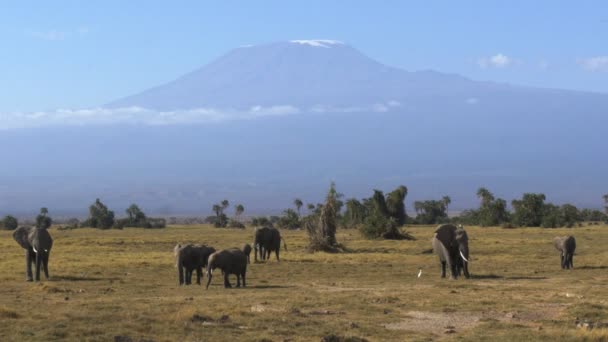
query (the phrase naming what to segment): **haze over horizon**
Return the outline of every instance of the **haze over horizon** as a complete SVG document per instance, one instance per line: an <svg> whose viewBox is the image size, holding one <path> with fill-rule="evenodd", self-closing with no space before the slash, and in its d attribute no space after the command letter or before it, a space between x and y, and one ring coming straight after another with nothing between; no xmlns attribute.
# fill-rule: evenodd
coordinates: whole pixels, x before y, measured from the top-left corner
<svg viewBox="0 0 608 342"><path fill-rule="evenodd" d="M243 203L251 212L275 212L289 206L295 196L312 203L318 201L332 179L347 197L368 197L375 187L386 191L402 184L411 188L406 202L449 195L454 199L451 209L460 210L477 206L476 189L482 185L509 201L526 192L546 192L548 201L599 208L608 163L599 156L607 145L600 132L608 123L608 51L602 50L608 27L598 15L604 3L551 7L551 2L505 6L465 6L438 4L428 7L400 2L380 8L368 2L353 7L340 3L284 6L278 2L266 9L249 4L208 6L196 2L183 7L150 5L141 13L136 5L110 2L85 10L74 7L55 16L41 16L16 3L0 15L0 30L14 53L4 56L0 69L6 76L0 96L0 146L5 157L17 167L0 169L0 212L34 212L40 207L54 205L55 212L82 213L97 196L117 211L135 201L151 212L167 215L207 213L214 202L224 199ZM129 14L137 13L138 26L130 25ZM566 17L578 24L555 26ZM17 28L22 22L36 23L36 28ZM105 14L116 12L115 22L109 23ZM41 5L46 14L57 10ZM240 26L225 26L236 19ZM463 20L473 15L478 21ZM535 20L542 11L543 21Z"/></svg>

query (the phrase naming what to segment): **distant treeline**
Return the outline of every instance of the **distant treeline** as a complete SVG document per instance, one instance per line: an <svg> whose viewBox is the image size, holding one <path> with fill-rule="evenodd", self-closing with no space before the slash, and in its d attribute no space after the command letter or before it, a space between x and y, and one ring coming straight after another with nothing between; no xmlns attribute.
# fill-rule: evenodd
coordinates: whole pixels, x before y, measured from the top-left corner
<svg viewBox="0 0 608 342"><path fill-rule="evenodd" d="M413 215L408 215L405 204L408 191L407 186L401 186L386 194L379 190L373 190L372 197L360 199L354 198L343 200L343 194L337 192L332 184L337 225L342 228L357 228L367 237L372 238L401 236L399 228L407 224L433 224L450 223L485 226L520 227L543 227L547 228L572 227L588 222L598 223L608 221L608 194L603 196L604 212L594 209L580 209L571 204L555 205L546 201L546 195L539 193L524 193L521 199L511 200L512 210L508 210L506 200L496 197L486 188L479 188L476 194L480 201L479 208L462 211L458 216L448 217L448 210L451 200L448 195L438 199L414 202ZM212 224L219 228L244 228L246 224L257 226L276 226L280 228L291 229L303 228L306 221L320 214L323 209L324 203L305 203L297 197L293 202L293 207L284 210L282 215L254 217L247 220L241 219L245 209L241 204L234 205L234 217L228 218L227 210L230 205L229 200L224 200L212 206L213 215L202 218L197 217L185 218L169 217L169 224ZM144 228L164 228L168 222L163 218L149 218L135 203L128 207L125 218L116 218L114 213L97 198L89 208L89 217L82 222L75 218L62 222L61 227L67 229L86 227L102 229L137 227ZM0 229L16 229L19 223L15 217L8 215L0 222ZM49 220L48 225L51 226L47 208L42 208L37 220Z"/></svg>

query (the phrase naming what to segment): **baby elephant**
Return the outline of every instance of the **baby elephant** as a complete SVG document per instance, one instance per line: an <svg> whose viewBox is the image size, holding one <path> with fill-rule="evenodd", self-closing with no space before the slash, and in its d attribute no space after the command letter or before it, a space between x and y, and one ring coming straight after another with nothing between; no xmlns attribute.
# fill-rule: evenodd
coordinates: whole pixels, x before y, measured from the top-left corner
<svg viewBox="0 0 608 342"><path fill-rule="evenodd" d="M217 268L221 269L224 276L224 287L228 288L232 287L229 281L229 275L233 274L237 276L237 283L236 287L240 287L242 278L243 288L246 284L247 257L243 251L237 248L233 248L229 249L221 250L212 254L209 258L207 268L207 275L208 279L206 287L208 289L212 279L213 270Z"/></svg>
<svg viewBox="0 0 608 342"><path fill-rule="evenodd" d="M556 249L560 252L561 265L562 269L568 269L573 268L573 257L576 247L576 239L572 236L563 236L554 238L554 245Z"/></svg>
<svg viewBox="0 0 608 342"><path fill-rule="evenodd" d="M196 270L197 276L197 284L201 285L202 269L207 266L208 258L216 250L212 247L188 244L185 245L177 244L174 249L174 253L176 258L176 265L178 269L179 284L181 285L185 284L190 285L192 281L192 274L194 270Z"/></svg>
<svg viewBox="0 0 608 342"><path fill-rule="evenodd" d="M250 264L250 254L252 250L252 248L250 244L246 243L242 246L242 251L243 251L247 258L247 264Z"/></svg>

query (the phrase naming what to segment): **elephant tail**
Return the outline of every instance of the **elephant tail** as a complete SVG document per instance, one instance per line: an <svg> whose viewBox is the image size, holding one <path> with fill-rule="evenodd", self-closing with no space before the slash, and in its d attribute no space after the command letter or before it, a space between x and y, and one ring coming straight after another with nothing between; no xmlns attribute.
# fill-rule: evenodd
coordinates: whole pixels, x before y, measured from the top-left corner
<svg viewBox="0 0 608 342"><path fill-rule="evenodd" d="M283 242L283 245L286 252L287 250L287 248L286 241L284 237L281 237L281 238Z"/></svg>

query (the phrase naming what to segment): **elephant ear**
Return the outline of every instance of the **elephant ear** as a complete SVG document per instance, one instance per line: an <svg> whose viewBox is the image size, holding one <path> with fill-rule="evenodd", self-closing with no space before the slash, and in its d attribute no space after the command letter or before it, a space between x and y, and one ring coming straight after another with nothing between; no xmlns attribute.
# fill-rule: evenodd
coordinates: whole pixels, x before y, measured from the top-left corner
<svg viewBox="0 0 608 342"><path fill-rule="evenodd" d="M13 237L16 242L23 248L26 249L30 249L31 247L28 237L32 229L31 227L18 227L13 233Z"/></svg>
<svg viewBox="0 0 608 342"><path fill-rule="evenodd" d="M455 233L457 228L453 225L449 224L445 224L438 227L435 232L435 238L437 238L444 246L445 247L449 249L449 247L453 244L455 237Z"/></svg>

